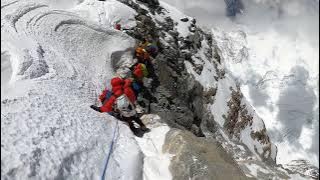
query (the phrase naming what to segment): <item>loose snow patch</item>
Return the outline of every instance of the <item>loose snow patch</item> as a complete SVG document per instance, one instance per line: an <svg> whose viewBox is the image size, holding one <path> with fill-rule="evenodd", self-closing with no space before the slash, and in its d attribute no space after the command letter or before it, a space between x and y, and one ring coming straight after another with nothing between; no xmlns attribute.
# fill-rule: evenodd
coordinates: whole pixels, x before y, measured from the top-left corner
<svg viewBox="0 0 320 180"><path fill-rule="evenodd" d="M211 111L214 116L215 121L222 127L223 127L225 121L222 116L227 114L229 108L227 105L228 100L231 98L231 92L230 87L233 87L231 88L236 89L236 85L227 75L226 78L222 79L218 81L218 88L217 93L215 97L215 102L212 106L211 104Z"/></svg>
<svg viewBox="0 0 320 180"><path fill-rule="evenodd" d="M250 171L252 173L249 173L255 176L253 177L258 177L258 172L260 171L267 174L268 173L270 172L266 170L255 164L246 164L246 166Z"/></svg>
<svg viewBox="0 0 320 180"><path fill-rule="evenodd" d="M87 0L75 7L71 10L80 16L86 19L96 22L100 25L109 27L114 28L113 26L117 23L121 24L122 28L130 29L131 28L136 26L135 16L137 13L131 8L127 6L116 0L107 0L103 2L101 1L91 0Z"/></svg>
<svg viewBox="0 0 320 180"><path fill-rule="evenodd" d="M160 1L160 5L168 11L167 15L171 17L176 23L178 23L176 27L178 32L180 33L180 36L185 37L191 32L189 32L190 20L193 18L189 17L188 16L189 20L188 22L183 22L179 20L182 18L188 17L176 8L162 1Z"/></svg>
<svg viewBox="0 0 320 180"><path fill-rule="evenodd" d="M159 123L160 117L157 115L148 114L150 115L145 115L141 118L151 130L149 133L144 134L144 138L135 138L142 151L144 155L144 163L143 168L144 172L143 176L144 180L168 180L172 179L171 172L170 174L169 168L171 157L169 153L163 153L162 147L165 141L166 134L170 129L166 124Z"/></svg>

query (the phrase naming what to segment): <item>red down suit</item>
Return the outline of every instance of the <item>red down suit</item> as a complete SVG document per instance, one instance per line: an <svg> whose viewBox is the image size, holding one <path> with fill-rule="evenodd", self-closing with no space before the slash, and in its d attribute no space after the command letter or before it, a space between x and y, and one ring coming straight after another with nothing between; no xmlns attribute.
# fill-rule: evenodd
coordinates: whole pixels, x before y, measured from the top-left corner
<svg viewBox="0 0 320 180"><path fill-rule="evenodd" d="M100 107L101 112L108 112L108 113L113 111L113 105L118 97L124 94L127 96L131 103L135 104L133 103L136 101L136 97L132 88L132 80L128 79L123 80L123 79L119 77L116 77L111 80L112 92L112 96L105 102L104 103L102 107ZM105 96L106 96L107 90L104 90L100 96L99 97L101 101L103 101Z"/></svg>

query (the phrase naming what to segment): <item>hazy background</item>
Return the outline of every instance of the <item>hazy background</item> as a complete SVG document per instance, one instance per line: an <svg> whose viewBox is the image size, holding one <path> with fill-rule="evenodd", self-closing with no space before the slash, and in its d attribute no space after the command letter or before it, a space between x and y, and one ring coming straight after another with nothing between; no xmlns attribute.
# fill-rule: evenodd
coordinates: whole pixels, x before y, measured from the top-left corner
<svg viewBox="0 0 320 180"><path fill-rule="evenodd" d="M317 45L319 41L319 0L249 0L241 1L244 7L243 13L238 15L232 20L227 16L225 0L161 0L176 7L185 13L190 16L196 17L200 24L209 27L217 26L224 29L229 30L236 28L235 24L244 24L256 31L261 31L273 28L287 35L294 37L298 35L305 37Z"/></svg>

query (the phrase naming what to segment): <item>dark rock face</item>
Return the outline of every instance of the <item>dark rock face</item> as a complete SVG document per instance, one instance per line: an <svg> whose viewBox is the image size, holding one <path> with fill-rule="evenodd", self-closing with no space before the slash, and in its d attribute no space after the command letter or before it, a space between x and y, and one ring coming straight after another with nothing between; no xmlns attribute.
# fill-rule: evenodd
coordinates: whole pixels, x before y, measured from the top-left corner
<svg viewBox="0 0 320 180"><path fill-rule="evenodd" d="M188 22L190 20L186 17L179 20L183 21L181 22Z"/></svg>
<svg viewBox="0 0 320 180"><path fill-rule="evenodd" d="M159 1L157 0L137 0L144 3L147 3L149 6L154 7L158 6L159 5Z"/></svg>
<svg viewBox="0 0 320 180"><path fill-rule="evenodd" d="M165 22L156 22L146 13L139 13L136 17L137 25L134 29L127 31L128 34L137 39L141 39L147 37L157 43L160 52L156 58L156 63L154 66L158 81L156 90L152 95L157 98L157 102L151 103L150 106L151 113L156 113L172 127L190 130L198 136L203 136L203 134L200 126L202 117L203 99L202 97L203 89L200 83L196 82L187 72L185 68L184 61L185 58L191 58L191 53L182 53L179 43L179 33L174 30L174 21L169 17L165 17ZM140 12L145 12L139 5L132 2L124 2ZM154 10L157 8L154 3L148 1L150 10ZM200 35L192 38L192 42L195 41L200 42ZM199 73L202 71L203 67L199 66L196 68ZM194 47L199 47L199 45L195 45Z"/></svg>

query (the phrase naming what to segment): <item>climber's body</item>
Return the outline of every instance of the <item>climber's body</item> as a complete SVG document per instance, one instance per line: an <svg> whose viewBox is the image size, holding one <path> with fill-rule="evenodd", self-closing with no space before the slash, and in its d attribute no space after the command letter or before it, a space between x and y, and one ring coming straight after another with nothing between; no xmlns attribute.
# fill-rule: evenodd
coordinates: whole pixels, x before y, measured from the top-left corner
<svg viewBox="0 0 320 180"><path fill-rule="evenodd" d="M141 137L143 132L149 131L139 118L135 108L136 97L133 90L132 91L131 85L132 81L128 79L124 80L120 78L116 77L111 80L112 92L107 89L103 91L99 98L103 104L101 107L93 106L95 105L89 106L93 109L101 113L106 112L112 115L120 120L124 121L128 123L130 128L135 135ZM133 121L134 121L140 125L140 129L135 127Z"/></svg>
<svg viewBox="0 0 320 180"><path fill-rule="evenodd" d="M137 102L137 96L142 92L142 97L149 100L149 113L150 111L150 102L157 102L156 98L151 95L144 83L143 79L147 77L152 79L152 83L151 88L154 92L155 89L154 82L159 82L153 68L154 59L158 53L158 47L154 44L150 43L145 37L144 41L139 44L135 51L135 56L137 59L137 63L133 65L131 69L133 77L132 79L123 79L118 77L111 79L112 90L105 89L99 98L102 103L101 108L93 105L89 107L99 112L106 112L112 115L120 120L124 121L128 123L130 128L136 136L142 136L141 132L149 131L149 129L143 124L138 115L140 112L135 111L139 106ZM117 23L115 26L116 29L121 30L121 26ZM134 122L140 125L140 130L134 126Z"/></svg>
<svg viewBox="0 0 320 180"><path fill-rule="evenodd" d="M115 24L115 29L117 30L121 30L121 24L117 24L119 23Z"/></svg>

